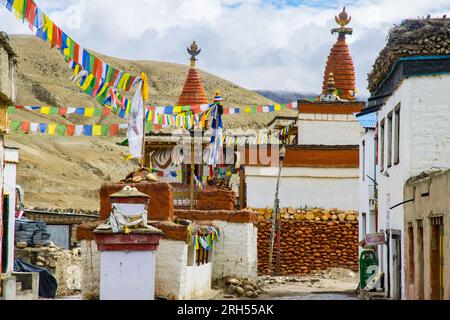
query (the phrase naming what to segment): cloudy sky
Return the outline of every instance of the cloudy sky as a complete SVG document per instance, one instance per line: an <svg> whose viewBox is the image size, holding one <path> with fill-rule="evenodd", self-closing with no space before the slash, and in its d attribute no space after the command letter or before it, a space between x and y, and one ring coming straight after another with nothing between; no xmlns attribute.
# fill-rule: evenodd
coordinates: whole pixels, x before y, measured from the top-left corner
<svg viewBox="0 0 450 320"><path fill-rule="evenodd" d="M37 4L68 34L86 48L121 58L164 61L187 64L189 58L185 48L195 39L203 50L197 67L250 89L292 90L319 93L327 55L337 36L329 33L336 25L334 18L345 5L352 18L351 26L355 34L348 39L357 74L357 88L361 96L368 96L366 78L379 51L385 46L388 29L405 18L431 15L436 17L446 14L450 16L450 0L333 0L305 1L297 0L82 0L36 0ZM0 8L0 29L10 33L31 33L6 8Z"/></svg>

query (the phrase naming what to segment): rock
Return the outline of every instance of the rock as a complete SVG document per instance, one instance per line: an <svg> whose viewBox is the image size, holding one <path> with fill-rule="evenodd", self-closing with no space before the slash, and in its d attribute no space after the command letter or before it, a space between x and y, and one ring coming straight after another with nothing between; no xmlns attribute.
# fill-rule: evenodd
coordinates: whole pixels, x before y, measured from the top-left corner
<svg viewBox="0 0 450 320"><path fill-rule="evenodd" d="M346 218L347 221L355 221L356 220L356 216L354 215L348 215Z"/></svg>
<svg viewBox="0 0 450 320"><path fill-rule="evenodd" d="M246 292L251 291L255 290L254 289L253 286L249 285L245 285L244 288L244 289Z"/></svg>
<svg viewBox="0 0 450 320"><path fill-rule="evenodd" d="M154 174L150 173L146 176L147 181L153 182L157 182L158 180L156 176Z"/></svg>
<svg viewBox="0 0 450 320"><path fill-rule="evenodd" d="M309 220L314 220L315 218L315 217L314 213L311 212L307 212L306 215L306 219Z"/></svg>
<svg viewBox="0 0 450 320"><path fill-rule="evenodd" d="M338 214L338 217L339 221L344 222L346 218L346 215L344 214Z"/></svg>
<svg viewBox="0 0 450 320"><path fill-rule="evenodd" d="M137 183L141 182L143 179L141 176L137 176L132 178L132 182Z"/></svg>
<svg viewBox="0 0 450 320"><path fill-rule="evenodd" d="M257 296L255 292L253 291L247 291L245 294L246 297L251 298L256 298Z"/></svg>
<svg viewBox="0 0 450 320"><path fill-rule="evenodd" d="M236 286L231 284L230 284L227 289L227 293L231 295L235 294L236 290Z"/></svg>
<svg viewBox="0 0 450 320"><path fill-rule="evenodd" d="M27 243L28 242L20 242L16 244L16 247L20 249L24 249L28 246Z"/></svg>
<svg viewBox="0 0 450 320"><path fill-rule="evenodd" d="M241 296L245 294L245 291L242 287L238 286L237 288L236 286L235 293L237 296Z"/></svg>
<svg viewBox="0 0 450 320"><path fill-rule="evenodd" d="M332 220L334 221L338 219L337 215L334 215L334 213L331 217Z"/></svg>
<svg viewBox="0 0 450 320"><path fill-rule="evenodd" d="M44 267L44 263L43 263L39 261L39 262L36 263L36 266L39 267Z"/></svg>
<svg viewBox="0 0 450 320"><path fill-rule="evenodd" d="M235 278L231 278L227 280L227 284L237 286L239 285L239 280Z"/></svg>

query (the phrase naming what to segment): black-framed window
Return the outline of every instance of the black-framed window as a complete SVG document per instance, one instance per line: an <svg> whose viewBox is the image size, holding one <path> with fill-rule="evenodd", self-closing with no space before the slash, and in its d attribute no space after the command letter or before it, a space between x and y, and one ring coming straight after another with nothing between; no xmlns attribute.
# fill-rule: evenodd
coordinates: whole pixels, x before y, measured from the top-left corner
<svg viewBox="0 0 450 320"><path fill-rule="evenodd" d="M400 126L401 122L400 121L400 115L401 115L400 111L401 107L399 103L395 109L394 128L394 165L396 165L400 163L400 137L401 139L400 130Z"/></svg>
<svg viewBox="0 0 450 320"><path fill-rule="evenodd" d="M388 115L387 119L387 164L388 168L392 167L392 146L393 138L392 140L393 132L393 114L391 111Z"/></svg>
<svg viewBox="0 0 450 320"><path fill-rule="evenodd" d="M380 171L383 172L384 170L384 166L385 142L385 120L383 119L380 123L379 138L380 150L379 159Z"/></svg>

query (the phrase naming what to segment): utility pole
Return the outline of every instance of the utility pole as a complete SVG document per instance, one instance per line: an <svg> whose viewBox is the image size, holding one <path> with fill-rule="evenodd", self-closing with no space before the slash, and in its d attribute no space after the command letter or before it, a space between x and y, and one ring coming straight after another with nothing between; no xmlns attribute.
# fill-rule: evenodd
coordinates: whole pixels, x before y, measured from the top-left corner
<svg viewBox="0 0 450 320"><path fill-rule="evenodd" d="M275 197L274 210L272 218L272 224L270 242L270 248L268 269L269 276L272 272L272 265L273 253L275 238L276 234L277 242L276 267L276 273L280 275L280 266L281 244L281 230L280 226L281 222L280 212L279 197L279 193L281 173L282 167L286 152L286 148L283 146L280 151L278 176Z"/></svg>

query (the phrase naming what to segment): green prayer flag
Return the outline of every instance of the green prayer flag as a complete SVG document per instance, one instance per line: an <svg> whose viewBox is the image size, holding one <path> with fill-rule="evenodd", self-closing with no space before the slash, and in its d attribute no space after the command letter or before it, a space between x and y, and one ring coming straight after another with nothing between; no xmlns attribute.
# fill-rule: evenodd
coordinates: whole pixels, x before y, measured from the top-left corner
<svg viewBox="0 0 450 320"><path fill-rule="evenodd" d="M55 107L51 107L50 110L50 115L58 115L59 109L60 108Z"/></svg>
<svg viewBox="0 0 450 320"><path fill-rule="evenodd" d="M20 121L12 121L11 123L11 127L12 131L17 132L17 131L20 127L21 125Z"/></svg>
<svg viewBox="0 0 450 320"><path fill-rule="evenodd" d="M102 114L102 109L100 108L95 108L94 115L95 116L101 116Z"/></svg>
<svg viewBox="0 0 450 320"><path fill-rule="evenodd" d="M257 113L257 107L251 107L251 112L252 114Z"/></svg>
<svg viewBox="0 0 450 320"><path fill-rule="evenodd" d="M14 114L15 112L15 107L13 106L9 106L7 111L9 115L10 114Z"/></svg>
<svg viewBox="0 0 450 320"><path fill-rule="evenodd" d="M68 37L68 42L69 40L70 39L70 48L69 55L72 60L74 59L75 43L70 37L69 39Z"/></svg>
<svg viewBox="0 0 450 320"><path fill-rule="evenodd" d="M60 136L65 136L66 130L66 125L58 125L57 128L57 134Z"/></svg>
<svg viewBox="0 0 450 320"><path fill-rule="evenodd" d="M287 108L287 105L285 104L281 104L281 108L282 110Z"/></svg>
<svg viewBox="0 0 450 320"><path fill-rule="evenodd" d="M152 122L146 122L146 132L149 133L154 131L154 127Z"/></svg>
<svg viewBox="0 0 450 320"><path fill-rule="evenodd" d="M190 106L183 106L182 109L182 113L188 112L191 111L191 110Z"/></svg>
<svg viewBox="0 0 450 320"><path fill-rule="evenodd" d="M102 125L101 130L101 135L104 136L108 136L109 134L110 126L108 125Z"/></svg>

